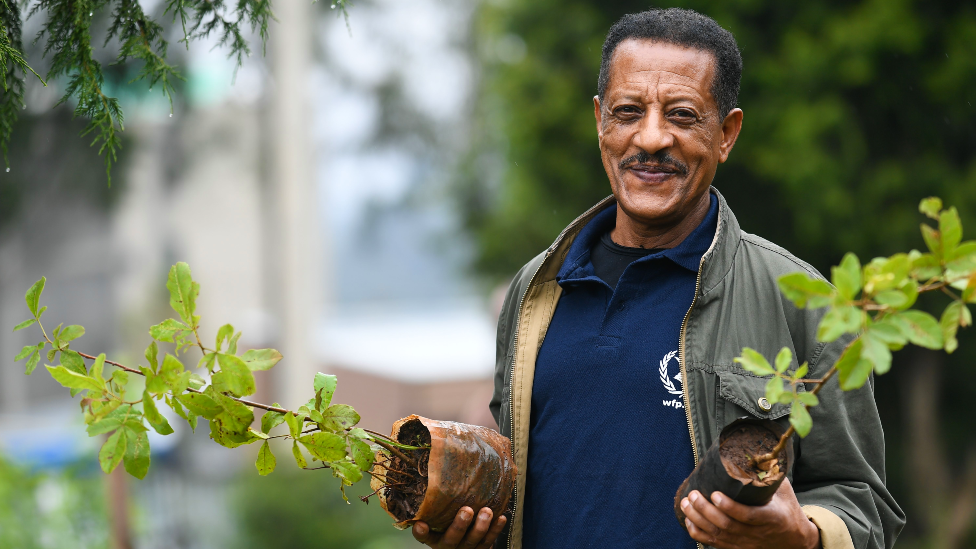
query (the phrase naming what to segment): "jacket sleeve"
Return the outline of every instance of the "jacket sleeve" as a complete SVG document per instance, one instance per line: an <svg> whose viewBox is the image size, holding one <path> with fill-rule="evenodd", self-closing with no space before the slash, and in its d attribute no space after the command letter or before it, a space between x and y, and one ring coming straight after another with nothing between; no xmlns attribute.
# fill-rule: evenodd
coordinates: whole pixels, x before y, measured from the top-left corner
<svg viewBox="0 0 976 549"><path fill-rule="evenodd" d="M890 549L905 523L905 515L886 488L884 436L874 397L874 381L872 377L860 390L842 391L835 375L819 392L820 404L810 409L814 425L808 436L799 442L797 459L793 472L793 482L797 497L806 514L820 529L824 549L838 549L852 547L859 549ZM836 361L852 338L844 337L822 347L819 354L813 357L810 377L822 377Z"/></svg>

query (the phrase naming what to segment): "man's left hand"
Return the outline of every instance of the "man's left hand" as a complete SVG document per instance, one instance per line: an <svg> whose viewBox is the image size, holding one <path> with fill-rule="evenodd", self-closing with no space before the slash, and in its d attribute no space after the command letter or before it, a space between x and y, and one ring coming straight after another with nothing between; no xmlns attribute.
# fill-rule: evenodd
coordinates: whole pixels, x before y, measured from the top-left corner
<svg viewBox="0 0 976 549"><path fill-rule="evenodd" d="M790 482L786 478L768 504L761 506L750 506L738 503L720 492L714 492L710 501L696 490L691 492L680 504L686 516L686 523L690 536L697 541L721 549L756 549L769 548L798 549L819 549L821 545L819 529L806 517L797 500Z"/></svg>

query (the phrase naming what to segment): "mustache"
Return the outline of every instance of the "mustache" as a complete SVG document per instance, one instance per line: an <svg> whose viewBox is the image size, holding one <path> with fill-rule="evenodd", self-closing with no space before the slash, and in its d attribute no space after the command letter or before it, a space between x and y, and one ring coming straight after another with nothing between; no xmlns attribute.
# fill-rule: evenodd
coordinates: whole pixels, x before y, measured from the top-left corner
<svg viewBox="0 0 976 549"><path fill-rule="evenodd" d="M688 171L688 167L682 162L674 157L666 151L663 150L655 153L649 153L645 151L641 151L620 161L618 168L622 170L629 168L635 165L647 165L670 170L682 175L687 175Z"/></svg>

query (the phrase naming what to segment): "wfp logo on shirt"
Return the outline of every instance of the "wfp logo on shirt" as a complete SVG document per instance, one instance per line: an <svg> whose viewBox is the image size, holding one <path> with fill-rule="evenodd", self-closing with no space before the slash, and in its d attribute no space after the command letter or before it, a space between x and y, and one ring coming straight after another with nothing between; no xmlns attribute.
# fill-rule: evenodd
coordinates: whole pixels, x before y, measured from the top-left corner
<svg viewBox="0 0 976 549"><path fill-rule="evenodd" d="M675 386L675 381L679 384L683 383L680 369L680 365L677 359L677 350L668 353L662 358L659 364L659 378L666 391L672 395L676 395L683 396L683 390ZM683 400L679 398L662 401L664 406L671 407L676 409L683 408ZM677 373L672 377L669 372L669 365L674 362Z"/></svg>

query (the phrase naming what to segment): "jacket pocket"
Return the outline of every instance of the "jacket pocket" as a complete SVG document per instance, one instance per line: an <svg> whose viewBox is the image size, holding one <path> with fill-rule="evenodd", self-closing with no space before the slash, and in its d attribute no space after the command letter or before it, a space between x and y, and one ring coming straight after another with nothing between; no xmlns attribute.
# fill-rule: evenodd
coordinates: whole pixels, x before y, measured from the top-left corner
<svg viewBox="0 0 976 549"><path fill-rule="evenodd" d="M776 420L788 415L790 411L790 404L770 403L769 410L764 410L760 403L765 396L765 389L769 378L762 378L730 371L718 371L719 383L719 392L725 406L718 407L718 426L722 427L743 416L750 416L762 419ZM799 391L805 391L804 387L800 384Z"/></svg>

